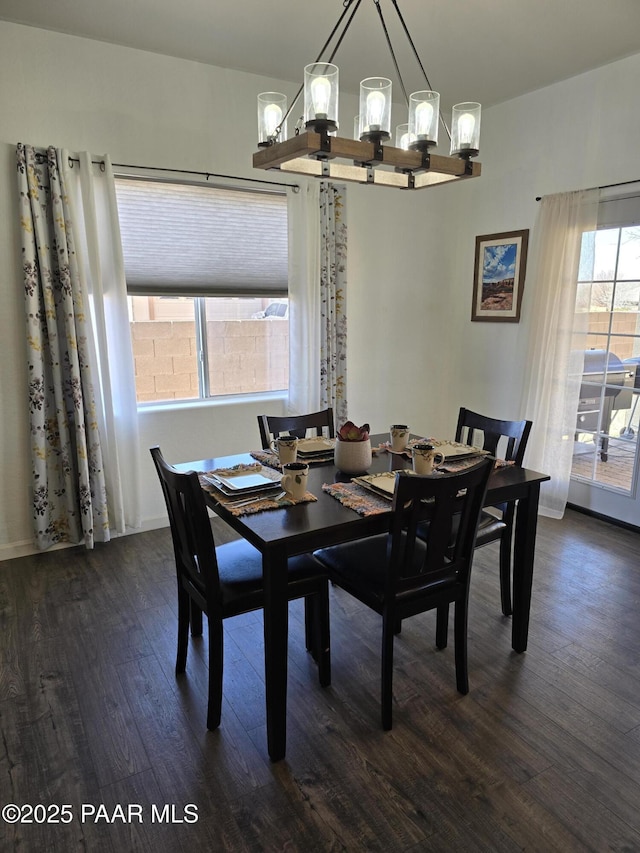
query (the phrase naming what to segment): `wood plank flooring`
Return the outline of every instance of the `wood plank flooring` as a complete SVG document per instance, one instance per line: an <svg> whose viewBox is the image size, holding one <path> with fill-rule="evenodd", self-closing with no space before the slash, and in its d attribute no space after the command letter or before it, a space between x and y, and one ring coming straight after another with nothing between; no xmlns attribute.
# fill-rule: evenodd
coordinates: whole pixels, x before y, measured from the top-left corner
<svg viewBox="0 0 640 853"><path fill-rule="evenodd" d="M337 588L331 592L333 686L321 689L315 667L304 649L302 604L291 604L287 758L273 765L266 753L261 613L238 617L226 622L223 721L218 732L206 732L207 640L191 641L186 677L175 679L175 585L169 529L125 537L89 552L76 548L0 563L0 804L69 806L70 822L42 823L43 812L34 810L31 824L0 822L0 851L118 851L304 851L637 851L640 846L640 535L570 511L563 521L540 520L528 652L519 656L510 649L511 620L500 616L496 545L477 551L473 573L469 632L470 694L463 698L455 690L452 639L445 652L436 651L433 613L406 621L396 643L394 729L384 734L379 725L380 620ZM103 809L82 819L82 804ZM221 542L228 531L216 520L216 535Z"/></svg>

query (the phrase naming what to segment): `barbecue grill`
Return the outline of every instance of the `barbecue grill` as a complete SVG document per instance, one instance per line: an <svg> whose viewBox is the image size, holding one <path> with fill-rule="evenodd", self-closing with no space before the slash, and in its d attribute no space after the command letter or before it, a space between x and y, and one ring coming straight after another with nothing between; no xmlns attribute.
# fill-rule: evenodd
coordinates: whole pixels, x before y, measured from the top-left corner
<svg viewBox="0 0 640 853"><path fill-rule="evenodd" d="M633 387L633 407L629 419L628 425L622 430L621 435L630 438L634 436L634 430L631 424L635 414L640 394L640 355L623 360L623 364L629 369L635 371L635 379Z"/></svg>
<svg viewBox="0 0 640 853"><path fill-rule="evenodd" d="M576 431L597 432L600 419L600 454L602 461L607 461L610 430L614 411L631 408L636 374L636 365L624 363L612 352L600 349L585 350L583 374L577 417ZM604 398L602 398L602 381L606 383L604 389Z"/></svg>

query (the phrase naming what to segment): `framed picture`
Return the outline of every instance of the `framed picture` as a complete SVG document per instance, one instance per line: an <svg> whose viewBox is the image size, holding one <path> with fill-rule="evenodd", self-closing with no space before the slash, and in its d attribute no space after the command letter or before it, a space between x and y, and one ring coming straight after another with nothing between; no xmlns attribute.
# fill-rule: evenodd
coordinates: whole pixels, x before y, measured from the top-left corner
<svg viewBox="0 0 640 853"><path fill-rule="evenodd" d="M472 321L509 322L519 323L525 275L529 230L522 230L476 237Z"/></svg>

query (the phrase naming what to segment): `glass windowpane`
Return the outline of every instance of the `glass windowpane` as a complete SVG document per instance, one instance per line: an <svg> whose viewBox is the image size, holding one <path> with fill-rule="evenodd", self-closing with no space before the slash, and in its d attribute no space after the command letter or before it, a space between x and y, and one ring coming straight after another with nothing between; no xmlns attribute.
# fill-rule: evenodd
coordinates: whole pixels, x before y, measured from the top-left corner
<svg viewBox="0 0 640 853"><path fill-rule="evenodd" d="M191 399L199 397L194 299L189 297L139 296L129 296L130 324L134 358L137 402L144 403Z"/></svg>
<svg viewBox="0 0 640 853"><path fill-rule="evenodd" d="M289 343L288 300L206 298L206 315L209 387L212 396L285 390L288 386L288 361Z"/></svg>
<svg viewBox="0 0 640 853"><path fill-rule="evenodd" d="M621 228L621 241L618 265L618 279L636 279L640 278L640 226Z"/></svg>
<svg viewBox="0 0 640 853"><path fill-rule="evenodd" d="M612 229L605 229L597 231L595 241L595 250L593 278L600 281L613 280L615 276L620 228L614 228Z"/></svg>

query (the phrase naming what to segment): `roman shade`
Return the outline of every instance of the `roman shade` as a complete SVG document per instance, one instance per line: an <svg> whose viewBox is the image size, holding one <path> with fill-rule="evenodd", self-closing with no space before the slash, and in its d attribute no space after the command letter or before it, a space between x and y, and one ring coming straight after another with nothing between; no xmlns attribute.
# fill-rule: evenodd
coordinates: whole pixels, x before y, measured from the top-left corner
<svg viewBox="0 0 640 853"><path fill-rule="evenodd" d="M288 296L287 195L200 185L119 178L116 187L128 294L133 295L236 296Z"/></svg>

